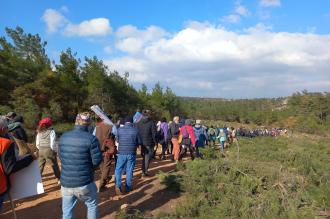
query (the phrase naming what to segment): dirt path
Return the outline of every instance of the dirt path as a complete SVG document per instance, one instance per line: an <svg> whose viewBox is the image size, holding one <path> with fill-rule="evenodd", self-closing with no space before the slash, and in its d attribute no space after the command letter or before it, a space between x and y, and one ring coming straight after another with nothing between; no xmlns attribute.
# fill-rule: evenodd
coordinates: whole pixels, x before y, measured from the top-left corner
<svg viewBox="0 0 330 219"><path fill-rule="evenodd" d="M141 179L141 159L139 155L134 173L134 190L130 193L122 197L118 200L114 200L114 183L113 178L107 186L108 187L107 191L98 194L100 215L101 218L114 218L117 212L122 204L129 204L132 208L137 209L144 213L146 215L154 216L162 212L170 212L174 210L176 205L180 200L180 194L166 190L164 188L160 183L156 175L159 171L167 172L172 170L175 168L175 164L171 161L169 159L164 161L157 160L153 160L150 166L151 177L145 179ZM15 202L18 219L54 219L61 218L62 214L61 205L61 196L60 189L50 167L47 164L43 177L43 182L45 190L45 194L29 198L16 201ZM86 218L86 208L82 203L78 203L75 209L75 218L80 219ZM4 205L3 212L0 216L0 219L6 219L13 218L9 202L5 202ZM98 183L100 173L97 170L95 177ZM24 182L22 182L22 186L24 186Z"/></svg>

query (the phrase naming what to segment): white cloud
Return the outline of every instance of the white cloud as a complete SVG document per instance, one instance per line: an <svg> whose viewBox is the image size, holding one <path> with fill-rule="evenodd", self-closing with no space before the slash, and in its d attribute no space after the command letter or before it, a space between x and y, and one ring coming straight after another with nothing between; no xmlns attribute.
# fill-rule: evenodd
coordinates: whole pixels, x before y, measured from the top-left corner
<svg viewBox="0 0 330 219"><path fill-rule="evenodd" d="M281 6L281 0L261 0L260 3L261 6L264 7L277 7Z"/></svg>
<svg viewBox="0 0 330 219"><path fill-rule="evenodd" d="M140 51L144 46L162 38L163 37L167 35L167 32L161 28L154 26L150 26L146 29L145 30L141 30L134 26L130 25L126 25L121 27L116 31L116 48L117 48L122 51L130 53L136 53Z"/></svg>
<svg viewBox="0 0 330 219"><path fill-rule="evenodd" d="M239 15L244 16L248 16L250 13L247 8L242 5L238 2L236 3L235 12Z"/></svg>
<svg viewBox="0 0 330 219"><path fill-rule="evenodd" d="M104 48L104 52L108 54L112 54L113 50L111 46L107 46L105 47Z"/></svg>
<svg viewBox="0 0 330 219"><path fill-rule="evenodd" d="M109 65L110 69L122 72L130 71L130 80L135 84L146 83L150 86L159 81L165 86L170 86L178 95L201 96L213 96L233 98L238 97L260 97L289 95L293 92L304 89L329 91L330 77L329 73L330 65L330 35L320 35L309 33L303 33L273 32L269 26L261 24L239 32L235 32L207 23L191 22L179 32L170 34L161 34L156 37L151 37L158 34L151 34L147 44L141 38L148 36L148 29L140 30L132 26L126 26L116 31L116 35L119 40L132 38L143 41L134 52L120 49L127 52L126 56L105 61Z"/></svg>
<svg viewBox="0 0 330 219"><path fill-rule="evenodd" d="M69 11L68 7L64 5L60 8L60 12L61 11L65 13L68 13Z"/></svg>
<svg viewBox="0 0 330 219"><path fill-rule="evenodd" d="M110 26L110 23L108 19L104 18L97 18L93 19L84 21L79 24L68 24L64 30L64 34L67 36L80 36L84 37L89 36L105 36L110 34L112 30Z"/></svg>
<svg viewBox="0 0 330 219"><path fill-rule="evenodd" d="M230 15L224 16L222 19L222 21L232 23L236 23L240 22L240 16L236 14L232 14Z"/></svg>
<svg viewBox="0 0 330 219"><path fill-rule="evenodd" d="M47 32L49 33L62 32L66 36L92 37L105 36L111 34L112 30L109 20L106 18L96 18L88 20L83 21L79 24L75 24L71 22L62 14L58 11L53 9L47 9L42 16L42 20L46 23L47 27ZM62 6L60 11L64 12L68 12L68 8L66 6Z"/></svg>
<svg viewBox="0 0 330 219"><path fill-rule="evenodd" d="M222 18L221 20L224 22L231 23L236 23L240 22L241 18L242 17L246 17L250 15L250 13L248 9L239 2L241 1L236 1L234 11L235 12L231 14L223 17Z"/></svg>
<svg viewBox="0 0 330 219"><path fill-rule="evenodd" d="M62 14L57 11L53 9L46 9L42 17L42 20L46 23L47 27L47 32L49 33L53 33L57 31L68 23L68 21Z"/></svg>

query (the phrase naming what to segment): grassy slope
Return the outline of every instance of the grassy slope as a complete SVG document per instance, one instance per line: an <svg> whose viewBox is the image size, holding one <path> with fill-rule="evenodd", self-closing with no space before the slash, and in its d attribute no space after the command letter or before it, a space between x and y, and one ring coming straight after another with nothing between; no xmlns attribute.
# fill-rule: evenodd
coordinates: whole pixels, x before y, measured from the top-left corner
<svg viewBox="0 0 330 219"><path fill-rule="evenodd" d="M323 138L313 138L300 135L289 138L273 138L263 137L252 139L241 139L240 159L238 161L235 147L229 148L226 158L221 158L218 151L210 150L204 151L206 159L190 161L181 166L176 173L161 177L167 186L185 191L186 201L177 207L177 211L170 215L162 215L158 217L180 218L270 218L310 218L330 212L330 154L329 139Z"/></svg>

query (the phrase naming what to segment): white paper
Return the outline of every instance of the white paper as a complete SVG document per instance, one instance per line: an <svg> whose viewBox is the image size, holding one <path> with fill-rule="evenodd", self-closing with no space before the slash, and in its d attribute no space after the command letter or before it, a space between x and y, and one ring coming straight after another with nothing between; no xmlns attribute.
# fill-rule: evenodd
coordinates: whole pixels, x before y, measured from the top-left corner
<svg viewBox="0 0 330 219"><path fill-rule="evenodd" d="M100 108L98 105L93 105L92 107L91 105L91 110L95 112L95 114L99 116L106 124L107 122L107 124L112 126L112 132L115 136L117 133L117 129L115 124L113 124L113 123L107 116Z"/></svg>
<svg viewBox="0 0 330 219"><path fill-rule="evenodd" d="M44 193L44 189L43 186L39 167L38 162L37 160L34 160L28 167L24 168L19 171L15 173L10 175L11 188L10 191L13 200L15 200L20 199L36 195Z"/></svg>

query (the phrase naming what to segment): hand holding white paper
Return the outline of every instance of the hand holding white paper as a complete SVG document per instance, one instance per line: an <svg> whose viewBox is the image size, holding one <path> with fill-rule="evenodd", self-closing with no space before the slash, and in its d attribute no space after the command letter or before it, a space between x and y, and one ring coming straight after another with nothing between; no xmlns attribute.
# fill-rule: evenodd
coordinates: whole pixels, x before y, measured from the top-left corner
<svg viewBox="0 0 330 219"><path fill-rule="evenodd" d="M92 107L91 105L91 110L95 112L95 114L99 116L104 122L112 126L112 133L115 135L117 135L117 128L115 124L109 119L103 111L98 105L93 105Z"/></svg>
<svg viewBox="0 0 330 219"><path fill-rule="evenodd" d="M44 189L43 186L39 167L38 162L37 160L34 160L29 166L15 173L10 175L10 179L11 185L10 193L13 200L21 199L24 198L44 193Z"/></svg>

